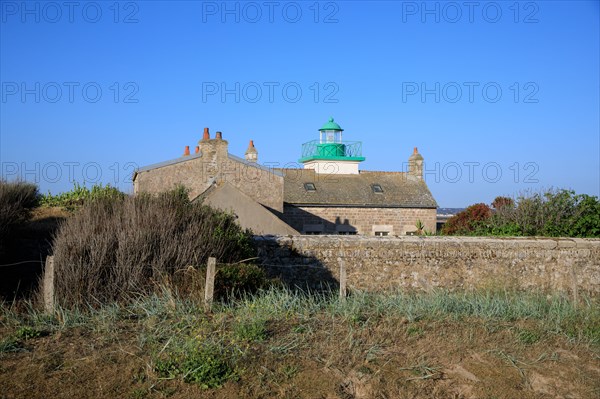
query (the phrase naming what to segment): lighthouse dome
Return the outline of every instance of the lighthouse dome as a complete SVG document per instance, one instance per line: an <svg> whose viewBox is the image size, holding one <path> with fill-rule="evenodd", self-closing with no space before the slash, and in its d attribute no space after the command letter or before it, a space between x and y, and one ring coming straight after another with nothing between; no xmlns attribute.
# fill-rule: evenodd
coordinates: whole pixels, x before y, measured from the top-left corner
<svg viewBox="0 0 600 399"><path fill-rule="evenodd" d="M319 129L319 131L343 131L343 129L336 123L332 117L330 117L327 123L324 124L322 128Z"/></svg>

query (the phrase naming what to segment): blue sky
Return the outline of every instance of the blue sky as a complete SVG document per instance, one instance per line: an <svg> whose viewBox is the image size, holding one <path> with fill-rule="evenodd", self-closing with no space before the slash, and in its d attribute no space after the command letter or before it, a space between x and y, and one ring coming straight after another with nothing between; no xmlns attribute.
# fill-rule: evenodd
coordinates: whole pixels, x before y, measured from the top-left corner
<svg viewBox="0 0 600 399"><path fill-rule="evenodd" d="M0 157L3 178L23 177L55 193L71 188L70 180L110 183L130 192L129 176L134 168L180 156L185 145L195 146L205 127L222 131L232 153L242 157L250 138L255 142L261 162L282 166L298 162L302 143L317 138L317 130L331 115L345 129L344 140L363 141L364 170L402 171L415 145L425 158L426 181L441 207L461 207L478 202L491 202L495 196L553 187L569 188L592 195L600 194L600 28L599 1L477 2L344 1L332 2L191 2L43 2L0 1L0 60L2 89L0 103Z"/></svg>

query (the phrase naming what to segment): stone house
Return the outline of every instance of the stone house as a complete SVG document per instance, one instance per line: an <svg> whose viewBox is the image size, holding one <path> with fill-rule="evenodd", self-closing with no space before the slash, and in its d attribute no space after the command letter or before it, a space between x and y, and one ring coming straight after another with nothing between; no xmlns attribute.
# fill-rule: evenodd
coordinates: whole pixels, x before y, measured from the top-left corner
<svg viewBox="0 0 600 399"><path fill-rule="evenodd" d="M190 197L236 214L241 225L250 228L257 234L353 234L383 236L413 234L421 223L426 231L435 232L437 205L423 178L423 158L416 149L409 158L407 172L379 172L359 170L359 164L366 159L362 155L362 143L342 141L343 129L331 119L319 131L319 139L303 144L301 162L305 168L285 169L266 168L258 163L258 153L251 140L244 159L228 153L228 143L218 131L213 139L206 128L194 154L190 154L189 146L185 147L183 156L176 159L140 168L133 174L134 193L144 192L157 193L182 184L190 190Z"/></svg>

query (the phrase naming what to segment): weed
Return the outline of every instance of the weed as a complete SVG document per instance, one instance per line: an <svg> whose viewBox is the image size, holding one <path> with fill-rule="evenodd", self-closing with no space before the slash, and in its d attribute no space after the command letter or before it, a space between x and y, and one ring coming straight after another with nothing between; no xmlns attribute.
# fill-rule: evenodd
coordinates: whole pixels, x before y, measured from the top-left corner
<svg viewBox="0 0 600 399"><path fill-rule="evenodd" d="M423 328L417 325L409 325L406 331L407 335L409 336L413 336L418 338L422 336L424 333L424 332Z"/></svg>
<svg viewBox="0 0 600 399"><path fill-rule="evenodd" d="M541 339L541 335L536 331L525 329L521 329L518 334L518 338L520 342L524 344L529 345L533 344L537 342Z"/></svg>
<svg viewBox="0 0 600 399"><path fill-rule="evenodd" d="M250 342L255 341L264 341L267 337L266 321L262 320L258 319L259 320L244 320L238 323L234 327L234 334L237 339Z"/></svg>
<svg viewBox="0 0 600 399"><path fill-rule="evenodd" d="M300 334L302 334L308 331L307 327L304 325L298 325L294 327L292 331L295 333Z"/></svg>
<svg viewBox="0 0 600 399"><path fill-rule="evenodd" d="M176 378L182 378L184 382L197 384L204 388L216 388L222 386L226 381L236 378L235 363L232 355L223 344L207 342L198 342L193 339L189 339L180 346L155 361L155 370L161 378L173 379Z"/></svg>
<svg viewBox="0 0 600 399"><path fill-rule="evenodd" d="M131 391L130 396L133 399L142 399L146 397L148 393L149 392L145 389L141 388L135 388Z"/></svg>
<svg viewBox="0 0 600 399"><path fill-rule="evenodd" d="M48 334L46 332L40 331L32 327L28 326L24 326L20 328L15 332L15 337L18 339L27 340L40 337L40 336Z"/></svg>
<svg viewBox="0 0 600 399"><path fill-rule="evenodd" d="M285 365L281 370L282 374L288 379L290 379L294 377L297 373L299 371L298 366L294 365Z"/></svg>
<svg viewBox="0 0 600 399"><path fill-rule="evenodd" d="M0 341L0 353L6 353L23 351L24 347L21 341L15 337L11 336Z"/></svg>

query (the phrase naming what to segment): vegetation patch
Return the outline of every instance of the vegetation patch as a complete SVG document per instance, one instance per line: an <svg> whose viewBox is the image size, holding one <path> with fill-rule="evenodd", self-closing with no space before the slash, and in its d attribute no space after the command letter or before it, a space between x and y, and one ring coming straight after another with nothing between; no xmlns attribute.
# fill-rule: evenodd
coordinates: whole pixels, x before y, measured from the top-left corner
<svg viewBox="0 0 600 399"><path fill-rule="evenodd" d="M537 236L560 237L600 237L600 202L597 197L584 194L576 194L573 190L558 189L551 189L543 192L522 194L516 198L498 197L492 202L491 207L485 204L476 204L470 206L447 221L442 230L442 234L453 235L504 236Z"/></svg>
<svg viewBox="0 0 600 399"><path fill-rule="evenodd" d="M181 378L184 382L197 384L204 388L217 388L223 385L226 381L237 378L234 355L222 343L204 342L193 339L183 340L183 342L174 348L170 348L155 361L155 370L161 378L166 378L170 379Z"/></svg>
<svg viewBox="0 0 600 399"><path fill-rule="evenodd" d="M180 273L192 267L198 268L207 263L208 257L213 256L223 263L230 263L255 257L251 231L240 228L232 215L215 210L200 203L191 203L188 199L187 192L181 188L158 196L140 195L133 197L99 197L84 203L81 208L60 227L53 244L55 268L55 293L57 301L64 306L96 306L113 301L126 301L137 295L149 293L161 284L176 282ZM236 269L237 276L244 274L248 280L258 278L256 269L249 266ZM236 289L235 284L231 283L226 289Z"/></svg>
<svg viewBox="0 0 600 399"><path fill-rule="evenodd" d="M234 329L234 336L239 340L245 341L256 342L264 341L267 337L267 332L266 321L259 319L243 319L235 324Z"/></svg>
<svg viewBox="0 0 600 399"><path fill-rule="evenodd" d="M61 207L70 210L74 210L82 206L87 202L100 199L123 199L126 195L117 188L110 185L94 184L90 189L84 184L83 186L74 181L73 189L56 195L53 195L49 192L40 196L40 205L44 207Z"/></svg>
<svg viewBox="0 0 600 399"><path fill-rule="evenodd" d="M38 205L39 199L39 194L37 186L33 184L20 181L10 182L0 179L0 255L4 252L9 241L15 230L25 221L29 218L32 209Z"/></svg>
<svg viewBox="0 0 600 399"><path fill-rule="evenodd" d="M6 394L16 396L34 377L37 381L32 396L47 397L59 387L66 397L81 397L102 387L112 396L157 397L260 397L269 391L283 397L429 397L432 392L441 397L456 397L467 388L476 397L536 397L548 392L559 397L571 394L591 398L598 392L597 359L600 354L600 341L597 336L600 314L598 299L586 298L576 307L565 297L527 292L402 292L382 294L355 293L341 302L335 293L310 294L274 288L216 303L211 313L205 313L201 302L192 300L165 286L160 290L122 303L117 302L83 309L59 307L53 315L47 315L30 305L0 307L0 329L4 338L0 341L0 371L0 382ZM32 356L40 360L39 368L28 361Z"/></svg>

